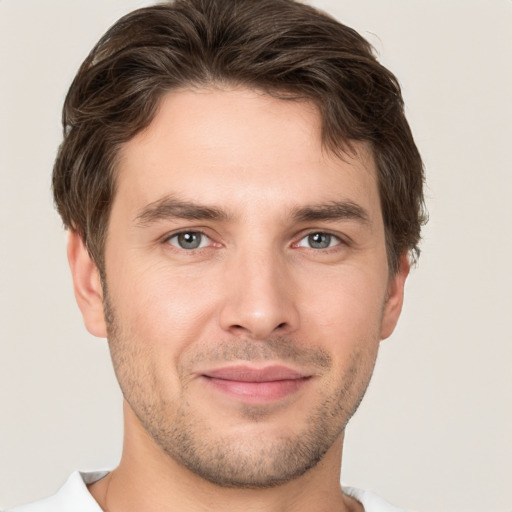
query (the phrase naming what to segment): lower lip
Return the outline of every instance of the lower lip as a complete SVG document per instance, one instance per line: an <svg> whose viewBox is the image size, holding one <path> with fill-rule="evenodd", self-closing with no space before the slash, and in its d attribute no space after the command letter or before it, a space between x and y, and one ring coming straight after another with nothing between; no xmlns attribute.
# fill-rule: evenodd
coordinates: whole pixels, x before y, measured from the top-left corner
<svg viewBox="0 0 512 512"><path fill-rule="evenodd" d="M262 382L252 382L228 380L209 377L205 377L210 386L221 392L239 400L254 403L263 403L270 402L282 399L297 392L309 379L308 377L296 379L292 379Z"/></svg>

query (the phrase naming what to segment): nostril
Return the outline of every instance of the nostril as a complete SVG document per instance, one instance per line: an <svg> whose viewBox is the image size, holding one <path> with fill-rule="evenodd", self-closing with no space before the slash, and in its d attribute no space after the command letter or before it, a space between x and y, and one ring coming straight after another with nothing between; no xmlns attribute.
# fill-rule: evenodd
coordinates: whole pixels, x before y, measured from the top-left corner
<svg viewBox="0 0 512 512"><path fill-rule="evenodd" d="M237 335L243 335L245 336L249 333L256 338L260 338L265 339L274 332L278 332L279 331L284 332L289 326L288 322L281 322L272 329L268 329L261 326L253 325L252 328L243 326L242 324L232 324L230 327L231 332Z"/></svg>
<svg viewBox="0 0 512 512"><path fill-rule="evenodd" d="M238 324L235 324L231 326L232 331L236 333L243 333L241 334L248 332L248 329L244 328L243 326Z"/></svg>

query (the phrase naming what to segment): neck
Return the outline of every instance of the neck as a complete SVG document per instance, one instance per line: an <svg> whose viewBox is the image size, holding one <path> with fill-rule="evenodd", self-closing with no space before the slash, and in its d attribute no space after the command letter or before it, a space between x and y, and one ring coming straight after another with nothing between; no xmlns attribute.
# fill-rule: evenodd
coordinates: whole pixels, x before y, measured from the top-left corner
<svg viewBox="0 0 512 512"><path fill-rule="evenodd" d="M359 503L343 494L340 487L340 476L343 434L338 438L318 464L299 477L286 483L268 488L226 488L211 483L193 473L167 455L144 430L129 407L125 403L125 435L122 458L118 467L103 479L90 486L89 491L105 512L133 512L143 510L147 512L174 512L181 509L190 512L218 512L228 510L235 512L308 512L312 510L319 512L348 512L363 511Z"/></svg>

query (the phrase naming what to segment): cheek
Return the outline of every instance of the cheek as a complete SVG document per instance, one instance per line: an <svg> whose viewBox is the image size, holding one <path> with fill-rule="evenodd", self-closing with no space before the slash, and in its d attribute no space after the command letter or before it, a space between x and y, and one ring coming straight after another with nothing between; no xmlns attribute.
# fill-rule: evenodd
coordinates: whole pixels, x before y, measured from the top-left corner
<svg viewBox="0 0 512 512"><path fill-rule="evenodd" d="M378 274L374 275L366 270L355 268L350 268L325 276L321 279L316 278L314 283L310 283L304 290L304 297L301 302L300 306L303 312L301 325L307 329L311 335L315 336L315 330L319 342L332 344L332 351L339 351L343 353L350 345L371 344L378 344L386 286L385 280Z"/></svg>
<svg viewBox="0 0 512 512"><path fill-rule="evenodd" d="M182 272L171 272L162 264L144 268L140 265L135 269L124 268L123 273L130 279L123 279L121 275L112 280L112 289L110 293L118 321L128 337L144 345L151 345L153 350L164 352L175 357L190 343L204 336L215 308L215 293L208 293L204 279L192 279Z"/></svg>
<svg viewBox="0 0 512 512"><path fill-rule="evenodd" d="M177 370L188 349L204 336L205 327L208 323L205 318L210 305L206 301L208 296L204 294L198 298L196 286L187 286L185 281L166 276L164 272L151 272L147 269L144 271L125 273L130 279L112 278L109 282L109 297L115 321L115 330L109 338L109 343L116 372L123 391L131 403L144 402L151 396L163 395L170 400L178 394L183 383ZM141 391L147 396L140 396Z"/></svg>
<svg viewBox="0 0 512 512"><path fill-rule="evenodd" d="M377 291L376 282L372 279L356 278L352 272L352 279L348 277L333 284L327 300L317 300L317 309L311 312L312 324L317 318L317 331L321 345L329 352L332 358L332 369L325 387L338 398L338 402L345 410L354 411L365 392L373 371L380 343L380 337L384 290Z"/></svg>

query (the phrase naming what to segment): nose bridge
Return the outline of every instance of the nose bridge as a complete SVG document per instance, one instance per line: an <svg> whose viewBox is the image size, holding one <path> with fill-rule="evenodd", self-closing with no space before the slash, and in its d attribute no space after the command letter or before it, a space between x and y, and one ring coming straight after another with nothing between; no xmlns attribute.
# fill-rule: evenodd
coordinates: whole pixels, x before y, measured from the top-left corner
<svg viewBox="0 0 512 512"><path fill-rule="evenodd" d="M236 334L241 334L257 339L264 339L272 335L288 333L296 329L298 325L298 313L294 299L292 278L284 255L272 244L267 241L259 244L252 244L234 251L226 270L227 274L227 283L225 299L221 313L221 324L224 329Z"/></svg>

